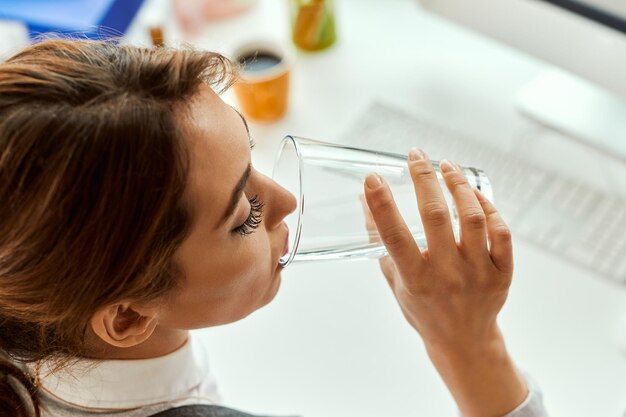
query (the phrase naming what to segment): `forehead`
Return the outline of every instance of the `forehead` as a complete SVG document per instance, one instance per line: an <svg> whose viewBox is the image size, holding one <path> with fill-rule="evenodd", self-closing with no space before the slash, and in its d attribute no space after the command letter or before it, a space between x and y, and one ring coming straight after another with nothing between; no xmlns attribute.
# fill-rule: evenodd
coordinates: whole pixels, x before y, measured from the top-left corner
<svg viewBox="0 0 626 417"><path fill-rule="evenodd" d="M189 150L189 173L186 193L194 208L196 222L205 221L214 226L219 220L228 203L232 191L249 163L249 138L241 117L214 92L208 86L202 86L184 109L180 119L183 136Z"/></svg>

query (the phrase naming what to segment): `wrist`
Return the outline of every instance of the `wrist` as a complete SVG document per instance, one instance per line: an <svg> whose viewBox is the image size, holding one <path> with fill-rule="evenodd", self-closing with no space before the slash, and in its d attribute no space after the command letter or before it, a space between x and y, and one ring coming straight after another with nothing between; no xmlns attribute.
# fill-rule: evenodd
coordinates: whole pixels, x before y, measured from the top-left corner
<svg viewBox="0 0 626 417"><path fill-rule="evenodd" d="M447 341L436 340L424 341L427 352L430 358L433 362L440 361L452 362L457 364L489 358L496 359L509 357L505 345L504 338L496 324L486 335L480 338L469 340L465 339L445 340Z"/></svg>
<svg viewBox="0 0 626 417"><path fill-rule="evenodd" d="M498 330L492 337L484 338L476 342L435 343L429 342L426 346L430 359L454 398L460 410L465 417L486 416L501 416L506 414L523 402L528 392L525 382L508 353L502 336Z"/></svg>

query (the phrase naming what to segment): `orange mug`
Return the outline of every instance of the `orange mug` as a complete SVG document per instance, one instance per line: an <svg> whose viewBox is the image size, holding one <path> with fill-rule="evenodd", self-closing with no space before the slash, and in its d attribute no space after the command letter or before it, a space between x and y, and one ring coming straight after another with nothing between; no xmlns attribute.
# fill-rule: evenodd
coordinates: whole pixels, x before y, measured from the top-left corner
<svg viewBox="0 0 626 417"><path fill-rule="evenodd" d="M232 59L240 66L240 72L238 80L234 85L234 91L242 111L246 117L257 122L266 123L273 122L283 117L287 111L289 91L289 75L293 62L293 55L288 47L269 41L258 41L245 44L235 49Z"/></svg>

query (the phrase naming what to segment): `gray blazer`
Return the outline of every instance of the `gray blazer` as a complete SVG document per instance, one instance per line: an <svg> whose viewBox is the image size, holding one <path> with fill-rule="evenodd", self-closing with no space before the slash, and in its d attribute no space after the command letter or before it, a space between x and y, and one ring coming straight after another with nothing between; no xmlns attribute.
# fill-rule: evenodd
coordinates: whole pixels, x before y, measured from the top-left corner
<svg viewBox="0 0 626 417"><path fill-rule="evenodd" d="M270 417L266 416L253 415L236 410L214 405L188 405L186 406L171 408L153 415L150 417Z"/></svg>

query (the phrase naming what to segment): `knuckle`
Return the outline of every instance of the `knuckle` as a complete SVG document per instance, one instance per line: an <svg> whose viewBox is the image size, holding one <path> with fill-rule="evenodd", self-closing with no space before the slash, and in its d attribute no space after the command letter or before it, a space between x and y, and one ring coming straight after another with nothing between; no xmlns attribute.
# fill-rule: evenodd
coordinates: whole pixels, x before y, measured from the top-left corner
<svg viewBox="0 0 626 417"><path fill-rule="evenodd" d="M400 247L404 244L406 240L405 238L406 236L404 228L400 225L393 225L384 230L381 234L382 241L385 246L389 248L395 248Z"/></svg>
<svg viewBox="0 0 626 417"><path fill-rule="evenodd" d="M427 161L421 160L423 161L418 161L413 164L411 168L411 174L415 182L423 182L432 180L435 176L434 171Z"/></svg>
<svg viewBox="0 0 626 417"><path fill-rule="evenodd" d="M449 214L447 208L438 203L431 203L424 206L423 213L423 221L435 226L442 226L449 222Z"/></svg>
<svg viewBox="0 0 626 417"><path fill-rule="evenodd" d="M464 175L456 171L449 174L449 178L448 180L451 188L453 189L457 189L464 186L468 185L468 181Z"/></svg>
<svg viewBox="0 0 626 417"><path fill-rule="evenodd" d="M410 279L404 281L403 286L408 295L415 297L428 297L434 293L433 287L424 284L418 279Z"/></svg>
<svg viewBox="0 0 626 417"><path fill-rule="evenodd" d="M486 224L486 217L483 211L476 209L468 210L463 217L463 221L469 226L473 228L480 229L484 228Z"/></svg>
<svg viewBox="0 0 626 417"><path fill-rule="evenodd" d="M499 275L494 277L492 276L480 283L479 288L480 292L496 295L500 295L504 293L508 292L510 285L510 281L505 280Z"/></svg>
<svg viewBox="0 0 626 417"><path fill-rule="evenodd" d="M512 234L510 230L506 225L503 224L496 227L493 232L495 238L500 241L508 242L512 240Z"/></svg>

